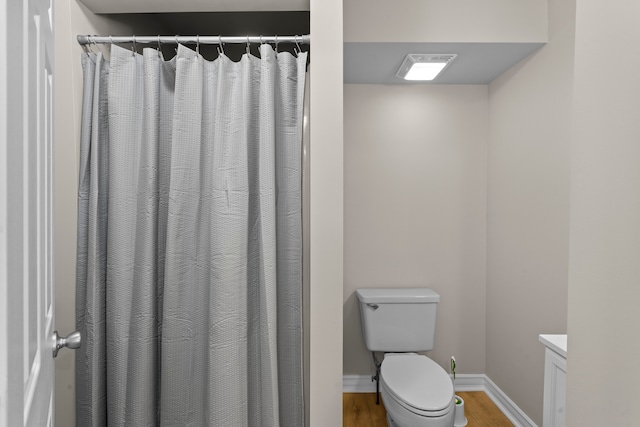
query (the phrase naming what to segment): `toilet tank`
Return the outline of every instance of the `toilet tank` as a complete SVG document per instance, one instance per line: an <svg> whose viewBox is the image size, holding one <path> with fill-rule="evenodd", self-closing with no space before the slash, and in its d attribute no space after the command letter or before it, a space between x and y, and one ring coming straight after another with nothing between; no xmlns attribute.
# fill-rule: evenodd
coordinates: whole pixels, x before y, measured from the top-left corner
<svg viewBox="0 0 640 427"><path fill-rule="evenodd" d="M428 351L433 349L435 337L436 311L440 296L430 288L386 288L384 289L358 289L356 293L359 301L363 335L366 346L370 351L393 352Z"/></svg>

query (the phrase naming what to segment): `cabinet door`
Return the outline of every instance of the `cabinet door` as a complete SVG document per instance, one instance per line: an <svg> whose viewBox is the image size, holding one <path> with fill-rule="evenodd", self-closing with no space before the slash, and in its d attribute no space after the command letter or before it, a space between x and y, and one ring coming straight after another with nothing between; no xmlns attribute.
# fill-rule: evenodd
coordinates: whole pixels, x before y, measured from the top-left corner
<svg viewBox="0 0 640 427"><path fill-rule="evenodd" d="M566 359L551 350L547 348L545 355L544 403L543 427L564 427L565 423L566 378Z"/></svg>

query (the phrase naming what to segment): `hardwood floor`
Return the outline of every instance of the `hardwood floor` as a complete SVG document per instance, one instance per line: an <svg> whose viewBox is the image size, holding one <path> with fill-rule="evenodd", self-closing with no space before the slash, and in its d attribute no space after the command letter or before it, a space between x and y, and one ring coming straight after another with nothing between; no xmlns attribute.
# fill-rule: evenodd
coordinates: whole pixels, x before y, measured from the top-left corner
<svg viewBox="0 0 640 427"><path fill-rule="evenodd" d="M374 393L343 393L343 427L387 427L386 418L386 412L382 404L378 405L374 404L376 399ZM458 392L457 395L461 397L465 402L465 415L468 421L467 427L513 427L513 425L484 392Z"/></svg>
<svg viewBox="0 0 640 427"><path fill-rule="evenodd" d="M381 400L380 405L376 405L376 400L375 393L343 393L343 427L387 427L386 416L386 411L383 406Z"/></svg>
<svg viewBox="0 0 640 427"><path fill-rule="evenodd" d="M455 393L465 401L465 415L468 421L467 427L482 427L486 426L499 427L513 427L513 425L488 396L483 392L460 392Z"/></svg>

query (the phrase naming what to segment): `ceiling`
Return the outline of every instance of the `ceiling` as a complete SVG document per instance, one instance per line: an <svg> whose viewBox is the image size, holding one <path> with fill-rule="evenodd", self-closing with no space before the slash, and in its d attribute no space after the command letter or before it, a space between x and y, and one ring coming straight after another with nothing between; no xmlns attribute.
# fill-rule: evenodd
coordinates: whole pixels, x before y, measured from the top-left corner
<svg viewBox="0 0 640 427"><path fill-rule="evenodd" d="M255 12L264 11L309 11L310 0L178 0L94 0L79 0L93 12L99 14L155 13L190 12L236 12L251 11Z"/></svg>
<svg viewBox="0 0 640 427"><path fill-rule="evenodd" d="M516 64L543 46L545 43L344 43L344 83L373 84L487 84ZM446 69L441 75L431 82L424 82L406 81L395 76L396 72L406 55L411 53L418 53L457 54L458 56Z"/></svg>
<svg viewBox="0 0 640 427"><path fill-rule="evenodd" d="M136 15L147 17L146 22L154 21L167 31L175 34L226 35L234 36L255 35L296 35L309 34L310 26L310 16L308 11L268 12L257 12L222 12L200 13L164 13L142 14Z"/></svg>

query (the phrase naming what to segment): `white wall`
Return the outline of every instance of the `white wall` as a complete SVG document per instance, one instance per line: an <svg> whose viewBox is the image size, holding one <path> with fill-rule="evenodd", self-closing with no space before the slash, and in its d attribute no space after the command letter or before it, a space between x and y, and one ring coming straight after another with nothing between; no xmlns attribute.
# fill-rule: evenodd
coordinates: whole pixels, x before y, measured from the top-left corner
<svg viewBox="0 0 640 427"><path fill-rule="evenodd" d="M541 424L542 414L544 348L537 340L540 333L566 333L569 233L569 188L571 105L573 78L574 0L549 0L549 41L546 46L490 84L491 139L489 145L487 279L487 375L523 410L537 423Z"/></svg>
<svg viewBox="0 0 640 427"><path fill-rule="evenodd" d="M640 367L640 316L638 306L640 299L640 122L640 57L636 54L640 35L640 3L633 1L604 2L593 0L577 0L574 102L571 184L571 252L569 268L568 375L567 426L629 426L638 424L638 411ZM609 67L602 66L601 53L616 60Z"/></svg>
<svg viewBox="0 0 640 427"><path fill-rule="evenodd" d="M543 0L448 0L397 0L393 1L369 0L344 0L345 23L344 30L344 42L531 42L545 42L547 37L547 1Z"/></svg>
<svg viewBox="0 0 640 427"><path fill-rule="evenodd" d="M311 71L310 100L311 123L310 174L311 210L310 215L310 287L310 364L310 427L342 426L342 331L343 242L343 109L342 0L310 0L313 66Z"/></svg>
<svg viewBox="0 0 640 427"><path fill-rule="evenodd" d="M429 356L448 369L450 355L456 355L460 373L483 373L485 365L485 331L486 155L488 139L488 86L450 86L416 85L409 86L345 85L345 211L344 374L372 374L374 370L371 355L364 346L355 289L366 287L406 287L430 286L440 294L435 347Z"/></svg>

